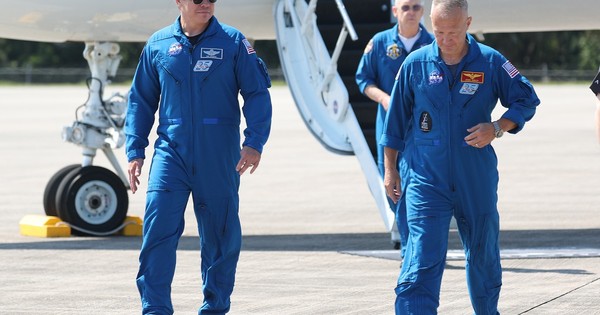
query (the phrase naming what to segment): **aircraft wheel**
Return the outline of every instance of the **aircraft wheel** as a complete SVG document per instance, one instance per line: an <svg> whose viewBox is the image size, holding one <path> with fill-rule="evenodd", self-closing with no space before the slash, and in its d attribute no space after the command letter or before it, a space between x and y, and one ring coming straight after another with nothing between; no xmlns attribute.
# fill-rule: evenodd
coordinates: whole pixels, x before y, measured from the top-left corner
<svg viewBox="0 0 600 315"><path fill-rule="evenodd" d="M57 207L59 216L62 220L75 226L89 231L102 233L111 231L117 228L124 222L128 207L128 194L125 186L119 177L108 169L95 166L90 166L70 171L61 182L57 191ZM73 228L72 233L78 235L93 235Z"/></svg>
<svg viewBox="0 0 600 315"><path fill-rule="evenodd" d="M58 216L56 204L56 196L58 188L61 182L68 173L77 168L82 167L78 164L74 164L72 165L68 165L61 169L52 176L48 182L45 188L43 196L43 203L45 214L49 216Z"/></svg>
<svg viewBox="0 0 600 315"><path fill-rule="evenodd" d="M392 242L393 244L393 249L398 250L401 248L401 243L399 242Z"/></svg>

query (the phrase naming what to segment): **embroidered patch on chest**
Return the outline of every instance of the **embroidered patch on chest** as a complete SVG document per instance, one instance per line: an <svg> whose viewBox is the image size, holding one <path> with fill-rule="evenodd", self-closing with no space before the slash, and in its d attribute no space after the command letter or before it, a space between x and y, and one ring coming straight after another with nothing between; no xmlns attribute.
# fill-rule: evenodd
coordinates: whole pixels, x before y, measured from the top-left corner
<svg viewBox="0 0 600 315"><path fill-rule="evenodd" d="M432 130L432 126L433 122L432 121L431 116L428 112L424 111L425 112L422 112L420 116L419 123L420 129L424 132L429 132Z"/></svg>
<svg viewBox="0 0 600 315"><path fill-rule="evenodd" d="M439 84L443 82L443 74L436 70L433 70L429 75L429 85L435 85Z"/></svg>
<svg viewBox="0 0 600 315"><path fill-rule="evenodd" d="M468 83L474 83L483 84L484 82L484 74L483 72L479 72L463 71L461 74L461 82Z"/></svg>
<svg viewBox="0 0 600 315"><path fill-rule="evenodd" d="M221 48L201 48L201 54L200 58L203 59L223 59L223 49Z"/></svg>
<svg viewBox="0 0 600 315"><path fill-rule="evenodd" d="M395 43L389 46L388 46L386 50L387 52L386 54L390 59L395 60L399 57L400 57L400 50L399 46Z"/></svg>
<svg viewBox="0 0 600 315"><path fill-rule="evenodd" d="M195 72L205 72L209 71L211 66L213 62L212 60L198 60L193 70Z"/></svg>
<svg viewBox="0 0 600 315"><path fill-rule="evenodd" d="M179 55L182 51L182 45L179 43L174 43L169 47L168 51L168 55L170 56L174 56Z"/></svg>
<svg viewBox="0 0 600 315"><path fill-rule="evenodd" d="M468 95L474 95L478 89L479 85L480 84L470 83L464 83L459 93L461 94Z"/></svg>

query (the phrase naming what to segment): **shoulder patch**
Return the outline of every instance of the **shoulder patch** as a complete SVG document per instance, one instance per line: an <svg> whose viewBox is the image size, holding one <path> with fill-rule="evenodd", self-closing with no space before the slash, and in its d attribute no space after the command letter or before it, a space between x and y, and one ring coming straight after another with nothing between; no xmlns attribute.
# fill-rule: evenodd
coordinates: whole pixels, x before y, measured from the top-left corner
<svg viewBox="0 0 600 315"><path fill-rule="evenodd" d="M246 49L248 54L255 54L255 51L252 46L248 40L244 38L242 41Z"/></svg>
<svg viewBox="0 0 600 315"><path fill-rule="evenodd" d="M518 69L509 61L507 60L502 66L502 67L508 74L511 78L512 78L516 77L519 73Z"/></svg>
<svg viewBox="0 0 600 315"><path fill-rule="evenodd" d="M371 52L373 47L373 39L371 39L368 43L364 50L364 54L367 54Z"/></svg>

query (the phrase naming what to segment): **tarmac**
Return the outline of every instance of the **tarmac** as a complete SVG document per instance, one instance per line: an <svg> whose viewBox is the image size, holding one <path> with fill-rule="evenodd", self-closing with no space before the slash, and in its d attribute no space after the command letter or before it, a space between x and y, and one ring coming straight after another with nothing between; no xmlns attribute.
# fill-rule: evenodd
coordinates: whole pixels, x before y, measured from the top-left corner
<svg viewBox="0 0 600 315"><path fill-rule="evenodd" d="M272 134L257 173L243 175L240 207L244 238L230 314L393 314L394 289L399 271L398 252L393 250L357 160L352 156L340 156L325 150L304 126L286 85L271 88L274 110ZM518 135L507 135L494 142L499 160L500 179L499 198L503 278L499 309L502 314L600 314L600 146L593 127L596 100L585 84L537 85L536 89L542 104L533 120ZM19 221L27 214L43 214L42 197L46 183L55 172L64 166L82 162L81 149L60 139L62 126L71 125L77 107L87 100L87 89L79 86L0 86L0 214L0 314L140 314L141 306L135 282L141 237L88 237L40 238L19 235ZM193 211L187 211L185 232L179 245L177 270L172 287L172 297L176 314L195 314L202 302L199 245ZM457 233L453 229L449 243L448 261L443 279L439 314L472 314L465 279L464 261ZM143 216L147 174L143 173L141 192L130 196L129 215ZM113 169L100 152L94 164ZM127 166L122 148L117 153L123 168ZM108 88L105 97L113 91L126 92L127 87Z"/></svg>

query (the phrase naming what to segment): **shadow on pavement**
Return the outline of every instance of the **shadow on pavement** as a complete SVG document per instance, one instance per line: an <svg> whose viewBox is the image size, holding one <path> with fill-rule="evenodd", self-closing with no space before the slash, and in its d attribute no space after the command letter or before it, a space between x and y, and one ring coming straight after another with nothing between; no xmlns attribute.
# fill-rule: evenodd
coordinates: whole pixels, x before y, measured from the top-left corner
<svg viewBox="0 0 600 315"><path fill-rule="evenodd" d="M243 250L248 251L349 251L372 250L391 250L390 237L388 233L345 233L341 234L252 235L243 236ZM549 248L600 248L600 229L583 229L581 230L523 230L501 231L500 235L501 249ZM33 241L6 243L0 243L0 250L139 250L141 243L141 237L129 237L116 236L112 237L78 237L42 239L26 238ZM197 236L182 236L179 245L179 250L199 250L199 242ZM451 230L449 240L449 249L462 249L458 234L456 230Z"/></svg>

